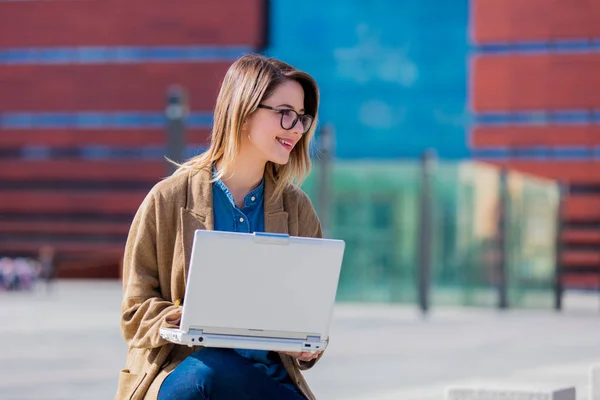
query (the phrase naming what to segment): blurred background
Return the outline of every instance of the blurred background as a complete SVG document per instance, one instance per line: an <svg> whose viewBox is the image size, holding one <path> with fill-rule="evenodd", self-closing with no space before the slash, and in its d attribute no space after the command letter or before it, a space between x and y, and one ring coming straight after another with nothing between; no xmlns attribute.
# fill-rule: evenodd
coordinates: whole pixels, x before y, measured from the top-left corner
<svg viewBox="0 0 600 400"><path fill-rule="evenodd" d="M347 246L337 299L347 318L362 314L352 307L404 307L424 315L438 306L545 311L562 309L565 291L582 297L597 320L600 273L600 9L600 0L306 0L300 3L281 0L177 0L99 0L0 1L0 290L19 293L0 297L7 319L21 317L21 327L33 327L18 304L49 304L46 317L58 310L88 313L72 307L73 297L89 292L114 302L110 335L118 336L118 311L121 259L131 219L150 187L172 172L164 156L182 160L206 149L216 95L227 68L238 57L251 51L277 57L313 75L321 87L320 123L315 142L313 172L303 186L317 209L327 236L345 239ZM53 297L40 297L37 280L51 284L56 278L59 290Z"/></svg>

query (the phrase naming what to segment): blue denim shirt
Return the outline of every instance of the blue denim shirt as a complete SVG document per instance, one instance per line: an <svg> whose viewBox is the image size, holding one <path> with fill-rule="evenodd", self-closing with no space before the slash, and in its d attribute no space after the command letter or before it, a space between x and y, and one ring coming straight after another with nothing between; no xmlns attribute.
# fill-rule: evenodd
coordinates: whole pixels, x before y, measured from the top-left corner
<svg viewBox="0 0 600 400"><path fill-rule="evenodd" d="M243 232L247 233L258 232L264 232L264 178L260 185L255 189L246 195L244 199L244 205L241 209L236 205L233 197L226 185L220 180L215 181L212 186L213 190L213 199L214 229L221 231ZM273 379L289 387L293 390L296 390L283 365L279 357L276 353L265 351L253 350L235 349L236 352L252 361L255 367L262 369Z"/></svg>

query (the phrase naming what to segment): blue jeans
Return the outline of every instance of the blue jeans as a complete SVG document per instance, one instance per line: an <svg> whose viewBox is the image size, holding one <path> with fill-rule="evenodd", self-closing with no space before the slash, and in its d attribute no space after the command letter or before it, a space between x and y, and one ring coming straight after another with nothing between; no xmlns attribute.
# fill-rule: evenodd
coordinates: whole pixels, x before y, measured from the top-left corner
<svg viewBox="0 0 600 400"><path fill-rule="evenodd" d="M303 395L290 389L271 378L263 371L253 366L251 361L230 349L210 348L203 348L186 358L164 381L159 391L158 400L182 400L261 399L305 400Z"/></svg>

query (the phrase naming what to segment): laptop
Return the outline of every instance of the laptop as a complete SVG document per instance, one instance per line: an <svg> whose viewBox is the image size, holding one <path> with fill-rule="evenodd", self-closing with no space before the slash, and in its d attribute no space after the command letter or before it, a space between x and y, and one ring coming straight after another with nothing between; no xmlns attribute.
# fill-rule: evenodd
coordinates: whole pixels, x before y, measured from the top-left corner
<svg viewBox="0 0 600 400"><path fill-rule="evenodd" d="M308 352L322 351L326 348L346 242L340 240L298 237L269 233L243 233L197 230L194 238L182 315L179 329L161 328L160 335L171 342L183 345L275 351Z"/></svg>

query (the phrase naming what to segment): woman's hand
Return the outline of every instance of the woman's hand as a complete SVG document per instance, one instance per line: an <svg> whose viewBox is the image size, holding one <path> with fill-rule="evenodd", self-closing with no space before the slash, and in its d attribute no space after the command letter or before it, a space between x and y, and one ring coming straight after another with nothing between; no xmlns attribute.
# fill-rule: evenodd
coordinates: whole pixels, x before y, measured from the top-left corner
<svg viewBox="0 0 600 400"><path fill-rule="evenodd" d="M182 312L181 309L166 317L166 322L173 325L178 325L180 324Z"/></svg>
<svg viewBox="0 0 600 400"><path fill-rule="evenodd" d="M320 355L321 351L315 352L288 352L282 351L279 353L284 354L290 356L300 361L309 362L314 359L315 359Z"/></svg>

